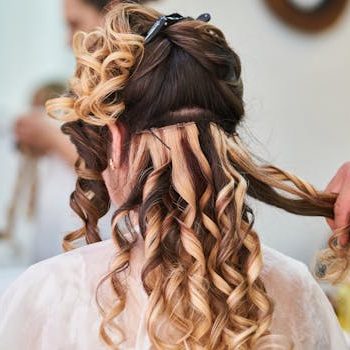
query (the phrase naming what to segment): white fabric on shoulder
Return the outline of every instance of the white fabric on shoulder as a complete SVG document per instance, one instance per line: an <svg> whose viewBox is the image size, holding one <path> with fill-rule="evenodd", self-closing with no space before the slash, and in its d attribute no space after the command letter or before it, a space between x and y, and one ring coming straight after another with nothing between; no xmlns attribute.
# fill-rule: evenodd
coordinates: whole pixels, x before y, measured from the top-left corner
<svg viewBox="0 0 350 350"><path fill-rule="evenodd" d="M107 269L108 261L104 264L103 256L106 251L102 245L89 246L49 259L32 266L15 281L0 299L0 350L7 350L86 350L105 349L98 336L98 329L100 320L94 300L94 286L88 282L96 277L96 286L100 276L95 276L96 270L86 271L93 259L96 264Z"/></svg>
<svg viewBox="0 0 350 350"><path fill-rule="evenodd" d="M109 264L115 254L114 243L110 240L78 249L35 265L26 271L8 290L0 299L0 350L106 350L107 348L99 338L99 326L101 321L95 300L95 293L98 282L107 273ZM304 265L268 247L263 247L264 257L264 266L262 277L268 293L274 301L275 309L271 330L273 334L281 334L293 339L295 350L346 350L345 341L334 313L327 299ZM123 277L128 287L126 308L118 319L118 323L125 333L128 340L120 349L148 350L150 346L144 321L145 312L147 305L147 296L143 289L140 277L140 273L144 259L143 242L139 240L136 247L132 250L129 273Z"/></svg>
<svg viewBox="0 0 350 350"><path fill-rule="evenodd" d="M283 334L292 338L296 350L345 350L349 348L346 345L344 335L330 303L326 296L309 271L305 264L281 253L267 246L263 246L264 260L264 265L262 277L269 296L273 299L275 308L273 316L272 329L273 333L279 334Z"/></svg>

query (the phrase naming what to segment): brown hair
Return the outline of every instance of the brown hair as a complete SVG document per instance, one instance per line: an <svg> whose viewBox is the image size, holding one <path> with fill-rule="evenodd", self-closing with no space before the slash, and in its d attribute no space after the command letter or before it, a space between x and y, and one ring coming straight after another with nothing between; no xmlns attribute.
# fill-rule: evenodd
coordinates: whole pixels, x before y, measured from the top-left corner
<svg viewBox="0 0 350 350"><path fill-rule="evenodd" d="M148 333L153 346L158 349L250 349L262 344L269 338L273 304L266 292L260 274L263 264L259 238L253 227L254 216L246 201L247 195L290 212L301 215L333 217L333 207L337 196L317 191L312 186L291 174L275 167L256 163L242 144L236 130L244 114L240 59L228 45L222 32L212 25L188 19L168 27L151 43L144 45L144 36L160 14L154 10L136 5L123 5L115 7L107 16L105 27L90 34L77 34L74 44L78 65L71 83L71 95L48 103L49 114L69 120L62 129L70 135L79 152L77 187L71 198L71 205L84 222L84 227L65 237L64 248L70 249L74 240L84 237L88 243L100 241L97 220L108 211L110 199L101 174L108 166L111 136L106 125L117 121L123 125L127 133L122 154L122 164L127 165L133 189L127 199L115 213L113 223L113 238L118 252L109 275L117 296L116 304L108 310L101 309L104 318L101 328L101 336L112 348L117 348L119 343L114 341L111 331L115 319L125 308L126 294L118 273L128 268L130 253L135 243L137 234L131 224L130 216L133 211L137 213L140 231L145 243L145 262L142 274L143 285L149 297L147 320ZM119 227L122 218L127 221L128 233ZM333 244L332 248L337 253L345 250Z"/></svg>

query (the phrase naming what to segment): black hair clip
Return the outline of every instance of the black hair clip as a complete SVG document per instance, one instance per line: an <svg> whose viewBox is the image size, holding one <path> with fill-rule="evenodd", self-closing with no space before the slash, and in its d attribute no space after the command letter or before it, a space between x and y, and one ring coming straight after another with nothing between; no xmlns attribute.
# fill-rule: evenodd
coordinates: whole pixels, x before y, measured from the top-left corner
<svg viewBox="0 0 350 350"><path fill-rule="evenodd" d="M211 19L211 15L208 13L203 13L205 14L200 14L202 15L198 16L197 20L200 21L205 22L209 22Z"/></svg>
<svg viewBox="0 0 350 350"><path fill-rule="evenodd" d="M152 41L160 32L164 28L183 20L190 19L192 18L188 17L184 17L177 13L173 13L173 14L165 16L161 16L153 25L150 29L145 37L145 44L146 44ZM211 18L210 14L206 13L201 15L197 18L197 20L205 22L209 22Z"/></svg>

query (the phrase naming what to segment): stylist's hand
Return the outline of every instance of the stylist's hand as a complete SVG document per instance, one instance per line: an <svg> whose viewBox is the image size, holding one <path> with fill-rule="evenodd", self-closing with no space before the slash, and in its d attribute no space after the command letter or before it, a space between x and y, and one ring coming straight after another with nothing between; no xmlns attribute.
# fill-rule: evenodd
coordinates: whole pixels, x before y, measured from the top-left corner
<svg viewBox="0 0 350 350"><path fill-rule="evenodd" d="M333 230L341 228L350 224L350 162L347 162L338 170L336 174L328 185L326 189L327 192L337 193L338 195L334 210L335 216L334 220L327 220L329 225ZM344 245L348 243L349 239L348 235L340 237L340 244Z"/></svg>
<svg viewBox="0 0 350 350"><path fill-rule="evenodd" d="M16 140L21 150L25 152L29 152L38 156L44 155L52 152L55 147L57 136L60 132L59 128L48 121L46 119L42 114L42 110L33 110L23 115L18 118L15 124L15 132Z"/></svg>

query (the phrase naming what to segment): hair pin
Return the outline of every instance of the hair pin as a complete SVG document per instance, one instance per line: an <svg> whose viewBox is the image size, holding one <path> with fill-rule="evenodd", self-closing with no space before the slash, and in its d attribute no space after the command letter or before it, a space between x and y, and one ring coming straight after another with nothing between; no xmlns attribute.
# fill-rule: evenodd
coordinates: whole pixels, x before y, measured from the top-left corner
<svg viewBox="0 0 350 350"><path fill-rule="evenodd" d="M184 17L181 15L177 13L173 13L173 14L165 16L161 16L153 25L148 32L145 37L145 44L147 44L153 40L163 29L170 26L183 20L190 19L192 18L188 17ZM197 18L197 20L205 22L209 22L211 18L210 14L206 13L204 13Z"/></svg>
<svg viewBox="0 0 350 350"><path fill-rule="evenodd" d="M202 15L198 16L197 20L204 22L209 22L211 19L211 15L208 13L203 13L205 14L200 14Z"/></svg>

